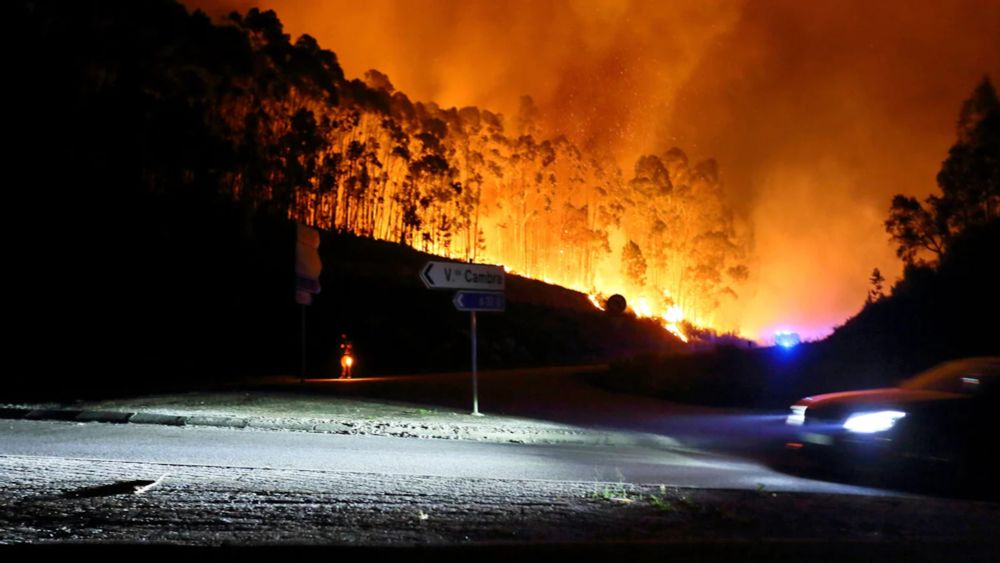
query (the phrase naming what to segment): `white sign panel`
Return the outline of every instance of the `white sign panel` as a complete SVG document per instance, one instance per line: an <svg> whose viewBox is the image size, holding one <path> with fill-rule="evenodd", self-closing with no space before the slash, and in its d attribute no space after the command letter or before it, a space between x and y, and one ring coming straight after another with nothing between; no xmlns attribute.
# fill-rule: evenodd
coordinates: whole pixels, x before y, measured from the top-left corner
<svg viewBox="0 0 1000 563"><path fill-rule="evenodd" d="M452 262L442 262L432 261L425 264L419 275L426 287L433 289L473 289L495 291L503 291L505 286L504 269L498 266Z"/></svg>

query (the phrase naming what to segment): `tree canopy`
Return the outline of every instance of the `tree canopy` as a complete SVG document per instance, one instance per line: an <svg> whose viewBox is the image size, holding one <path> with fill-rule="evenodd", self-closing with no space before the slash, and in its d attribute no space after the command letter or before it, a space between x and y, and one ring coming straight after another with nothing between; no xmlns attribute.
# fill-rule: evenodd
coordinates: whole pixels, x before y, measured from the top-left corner
<svg viewBox="0 0 1000 563"><path fill-rule="evenodd" d="M924 264L937 262L948 249L955 237L970 228L988 223L1000 216L1000 102L989 78L985 76L962 106L957 123L957 142L951 148L937 176L937 183L942 193L931 195L922 203L912 196L894 195L885 226L891 238L897 245L897 255L908 264Z"/></svg>
<svg viewBox="0 0 1000 563"><path fill-rule="evenodd" d="M561 135L544 133L538 125L540 110L527 95L513 121L482 107L443 108L434 103L410 100L384 73L370 69L361 80L346 78L335 55L307 34L292 40L275 12L254 8L214 23L201 12L190 13L174 1L134 2L87 0L66 5L26 2L18 9L24 33L60 63L29 87L45 90L50 96L27 101L41 114L56 112L51 122L66 134L56 150L71 167L120 187L154 193L183 191L240 202L254 212L278 215L319 228L397 242L451 258L504 264L515 272L579 289L621 291L606 275L627 263L637 290L665 296L705 319L746 280L747 228L740 226L729 206L718 165L712 160L691 164L681 148L639 158L630 177L615 162L586 151Z"/></svg>

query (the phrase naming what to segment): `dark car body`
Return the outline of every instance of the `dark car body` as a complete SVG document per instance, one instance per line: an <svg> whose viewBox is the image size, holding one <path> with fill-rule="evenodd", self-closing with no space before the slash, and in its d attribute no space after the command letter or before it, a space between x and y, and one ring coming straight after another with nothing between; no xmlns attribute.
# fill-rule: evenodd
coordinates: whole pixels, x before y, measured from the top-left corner
<svg viewBox="0 0 1000 563"><path fill-rule="evenodd" d="M982 357L946 362L904 381L897 387L832 393L807 397L795 403L786 421L795 437L785 445L790 449L843 466L859 467L916 462L943 465L959 470L963 474L985 474L997 468L988 461L995 457L1000 418L1000 358Z"/></svg>

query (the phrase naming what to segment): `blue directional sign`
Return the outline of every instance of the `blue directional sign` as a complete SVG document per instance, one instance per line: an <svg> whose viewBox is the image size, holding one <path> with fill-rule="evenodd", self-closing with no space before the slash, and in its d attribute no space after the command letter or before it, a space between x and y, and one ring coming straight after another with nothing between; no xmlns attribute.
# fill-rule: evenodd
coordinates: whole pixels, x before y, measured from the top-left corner
<svg viewBox="0 0 1000 563"><path fill-rule="evenodd" d="M497 292L457 291L455 295L453 302L457 310L462 311L496 311L501 312L505 310L505 294Z"/></svg>

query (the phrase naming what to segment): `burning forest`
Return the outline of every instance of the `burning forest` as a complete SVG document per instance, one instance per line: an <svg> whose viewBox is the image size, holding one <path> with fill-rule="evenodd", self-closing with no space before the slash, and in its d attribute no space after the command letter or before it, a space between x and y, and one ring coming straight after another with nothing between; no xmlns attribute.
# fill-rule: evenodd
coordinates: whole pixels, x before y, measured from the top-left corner
<svg viewBox="0 0 1000 563"><path fill-rule="evenodd" d="M233 13L217 30L243 58L223 72L200 73L206 114L220 141L241 157L218 177L219 188L229 196L318 228L406 244L425 252L460 260L502 265L510 272L589 293L598 304L613 293L625 294L637 316L662 318L663 326L685 340L684 323L721 328L713 315L724 301L738 299L740 285L747 280L748 226L737 220L727 198L716 161L692 162L680 147L639 157L631 168L622 170L610 156L582 148L563 135L544 136L538 109L526 95L516 116L509 117L478 107L448 108L411 99L379 71L369 70L362 79L347 80L334 55L307 35L292 41L274 12L251 9L244 15Z"/></svg>
<svg viewBox="0 0 1000 563"><path fill-rule="evenodd" d="M502 265L510 272L585 292L599 309L612 294L623 294L636 315L653 318L682 339L699 327L767 342L778 328L794 329L807 339L818 338L863 306L873 265L891 282L903 271L882 224L891 199L900 190L921 198L932 191L934 174L953 137L953 109L976 81L996 67L996 5L980 1L910 10L889 35L880 21L900 19L892 6L867 12L849 4L804 6L799 3L689 2L424 2L316 3L192 0L155 2L143 7L114 2L58 10L28 2L18 10L40 63L18 72L53 99L33 95L24 103L54 130L67 131L68 162L160 193L182 185L326 230L398 243L449 258ZM106 154L121 155L114 167Z"/></svg>

